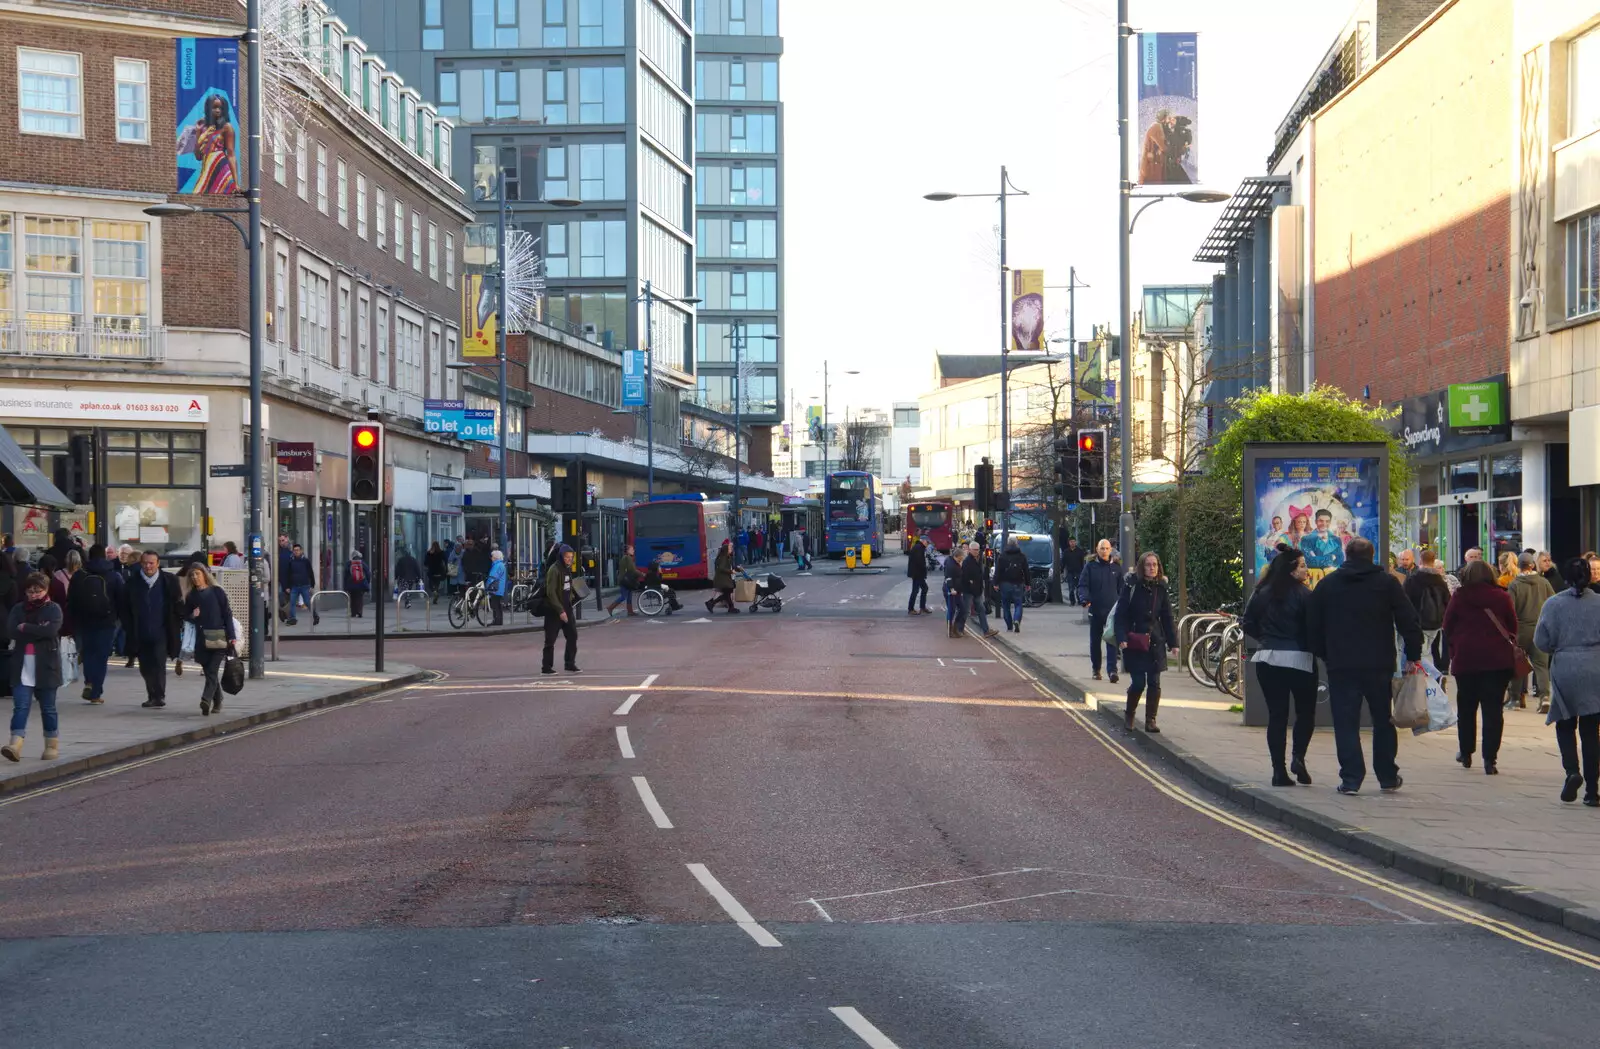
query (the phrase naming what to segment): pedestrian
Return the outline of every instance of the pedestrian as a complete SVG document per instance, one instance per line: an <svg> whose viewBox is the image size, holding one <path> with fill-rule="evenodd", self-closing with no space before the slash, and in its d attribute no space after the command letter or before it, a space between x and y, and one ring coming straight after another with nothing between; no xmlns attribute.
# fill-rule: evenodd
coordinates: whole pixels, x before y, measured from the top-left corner
<svg viewBox="0 0 1600 1049"><path fill-rule="evenodd" d="M1397 559L1397 569L1403 577L1403 581L1409 579L1415 572L1417 568L1417 561L1415 552L1410 547L1400 550Z"/></svg>
<svg viewBox="0 0 1600 1049"><path fill-rule="evenodd" d="M1457 684L1459 750L1455 760L1470 769L1477 742L1478 713L1482 710L1482 755L1485 774L1496 775L1498 754L1503 734L1505 697L1514 672L1513 640L1517 632L1517 616L1511 597L1499 586L1494 567L1481 560L1466 564L1462 574L1462 587L1454 594L1446 611L1444 629L1449 657L1449 670Z"/></svg>
<svg viewBox="0 0 1600 1049"><path fill-rule="evenodd" d="M908 615L918 616L930 614L926 606L927 602L928 586L927 580L928 568L926 549L920 537L915 537L907 554L907 575L911 582L911 588L908 600Z"/></svg>
<svg viewBox="0 0 1600 1049"><path fill-rule="evenodd" d="M277 577L280 594L280 599L288 598L288 612L292 620L295 611L290 584L291 573L290 566L293 556L293 549L289 536L281 534L278 538L277 567Z"/></svg>
<svg viewBox="0 0 1600 1049"><path fill-rule="evenodd" d="M564 666L567 673L581 673L576 664L577 636L572 580L574 573L575 550L562 543L557 549L557 556L551 560L546 572L544 598L545 605L542 674L554 674L554 640L559 633L565 637Z"/></svg>
<svg viewBox="0 0 1600 1049"><path fill-rule="evenodd" d="M363 606L365 597L372 587L361 550L357 550L352 552L345 571L343 588L349 600L349 614L354 618L363 618Z"/></svg>
<svg viewBox="0 0 1600 1049"><path fill-rule="evenodd" d="M447 555L436 539L431 545L424 558L424 566L427 576L427 585L433 603L437 603L449 572Z"/></svg>
<svg viewBox="0 0 1600 1049"><path fill-rule="evenodd" d="M124 580L118 566L107 558L104 545L96 544L90 548L89 562L73 578L68 588L68 603L75 626L78 652L83 666L84 683L82 698L91 703L102 704L107 668L118 623L117 610L123 606Z"/></svg>
<svg viewBox="0 0 1600 1049"><path fill-rule="evenodd" d="M995 579L999 587L1000 604L1007 631L1019 633L1026 595L1031 575L1031 567L1016 538L1010 538L995 564Z"/></svg>
<svg viewBox="0 0 1600 1049"><path fill-rule="evenodd" d="M1464 554L1462 563L1455 574L1460 578L1468 565L1474 562L1482 560L1482 549L1474 546L1467 549Z"/></svg>
<svg viewBox="0 0 1600 1049"><path fill-rule="evenodd" d="M490 542L487 536L469 538L466 550L463 555L462 567L468 584L480 583L486 580L491 564L491 556Z"/></svg>
<svg viewBox="0 0 1600 1049"><path fill-rule="evenodd" d="M202 670L203 684L200 705L202 715L207 716L220 710L223 701L220 674L225 658L231 654L236 654L238 637L230 604L225 590L218 586L209 568L202 563L192 563L184 571L189 590L184 602L185 622L195 629L195 659Z"/></svg>
<svg viewBox="0 0 1600 1049"><path fill-rule="evenodd" d="M1079 579L1083 571L1088 554L1078 543L1076 537L1068 537L1062 555L1062 567L1065 577L1062 590L1067 594L1070 604L1075 606L1080 603L1077 591Z"/></svg>
<svg viewBox="0 0 1600 1049"><path fill-rule="evenodd" d="M76 638L76 625L73 614L67 599L72 580L81 571L85 558L82 552L75 548L67 552L64 565L52 575L51 598L63 609L63 623L61 638Z"/></svg>
<svg viewBox="0 0 1600 1049"><path fill-rule="evenodd" d="M1504 551L1497 557L1496 583L1502 589L1507 589L1518 574L1518 555L1510 551Z"/></svg>
<svg viewBox="0 0 1600 1049"><path fill-rule="evenodd" d="M1396 760L1397 734L1391 719L1396 649L1394 634L1402 638L1407 666L1420 673L1422 636L1417 614L1398 581L1374 562L1375 550L1371 540L1356 537L1346 546L1344 565L1324 576L1314 589L1308 615L1308 630L1312 648L1327 668L1330 700L1340 772L1339 794L1357 794L1367 772L1360 737L1360 711L1364 701L1370 712L1373 741L1373 770L1383 791L1397 791L1403 783Z"/></svg>
<svg viewBox="0 0 1600 1049"><path fill-rule="evenodd" d="M1560 570L1554 563L1550 554L1546 551L1538 551L1537 556L1537 566L1539 571L1551 585L1553 593L1564 589L1566 585L1561 575Z"/></svg>
<svg viewBox="0 0 1600 1049"><path fill-rule="evenodd" d="M619 594L607 610L608 615L614 614L616 608L625 603L627 615L631 617L637 615L634 606L634 596L640 585L640 574L636 565L634 543L625 543L618 565Z"/></svg>
<svg viewBox="0 0 1600 1049"><path fill-rule="evenodd" d="M1109 540L1101 539L1096 545L1094 558L1084 566L1077 586L1079 602L1089 614L1091 663L1094 680L1102 680L1102 649L1110 683L1118 683L1118 649L1114 644L1102 640L1106 624L1113 610L1122 586L1121 564L1116 560Z"/></svg>
<svg viewBox="0 0 1600 1049"><path fill-rule="evenodd" d="M401 593L421 588L423 577L422 567L408 547L401 546L398 550L396 559L394 563L393 576Z"/></svg>
<svg viewBox="0 0 1600 1049"><path fill-rule="evenodd" d="M300 544L294 543L287 564L287 578L289 594L288 625L298 625L297 610L303 606L312 612L314 623L321 617L311 607L311 599L317 585L315 567Z"/></svg>
<svg viewBox="0 0 1600 1049"><path fill-rule="evenodd" d="M508 591L507 569L503 553L499 550L493 550L491 554L491 564L485 584L485 593L489 596L492 613L492 626L503 626L504 599Z"/></svg>
<svg viewBox="0 0 1600 1049"><path fill-rule="evenodd" d="M63 680L59 644L63 610L49 598L50 580L43 573L33 572L24 581L24 601L10 607L8 618L8 635L22 647L18 657L11 661L10 681L13 710L10 726L10 741L0 752L6 758L14 762L21 761L31 706L37 699L41 712L44 740L43 761L59 758L59 723L55 695Z"/></svg>
<svg viewBox="0 0 1600 1049"><path fill-rule="evenodd" d="M461 564L465 549L465 541L463 536L457 536L453 544L447 553L447 576L455 590L459 590L463 585Z"/></svg>
<svg viewBox="0 0 1600 1049"><path fill-rule="evenodd" d="M740 610L735 605L732 597L735 587L733 573L741 568L734 563L734 543L726 538L715 558L713 573L713 587L717 592L717 596L707 601L706 606L708 613L713 613L717 604L725 604L730 614L739 614Z"/></svg>
<svg viewBox="0 0 1600 1049"><path fill-rule="evenodd" d="M124 604L118 603L118 621L113 640L113 646L115 654L126 658L125 669L133 668L136 661L136 646L128 632L126 618L123 612ZM123 592L126 593L128 585L140 575L139 558L137 551L129 544L119 546L117 567L123 578Z"/></svg>
<svg viewBox="0 0 1600 1049"><path fill-rule="evenodd" d="M1317 673L1310 643L1308 617L1311 593L1305 582L1310 575L1302 553L1285 543L1278 543L1276 555L1263 574L1246 607L1243 619L1243 632L1259 646L1250 657L1268 709L1267 741L1272 767L1272 786L1312 785L1312 781L1304 760L1314 731L1317 696ZM1285 766L1286 747L1291 708L1294 716L1292 760Z"/></svg>
<svg viewBox="0 0 1600 1049"><path fill-rule="evenodd" d="M52 553L40 554L37 564L37 571L46 577L51 600L62 610L65 618L66 585L60 564Z"/></svg>
<svg viewBox="0 0 1600 1049"><path fill-rule="evenodd" d="M991 628L989 624L987 609L988 574L982 547L978 541L969 544L966 557L962 563L962 594L967 620L975 621L982 637L987 638L997 636L999 631Z"/></svg>
<svg viewBox="0 0 1600 1049"><path fill-rule="evenodd" d="M1424 549L1421 556L1421 566L1403 583L1403 591L1417 613L1425 651L1429 653L1436 668L1447 664L1441 641L1444 614L1452 595L1433 549Z"/></svg>
<svg viewBox="0 0 1600 1049"><path fill-rule="evenodd" d="M160 555L152 549L141 554L139 575L125 593L125 620L131 643L137 652L140 671L146 687L147 698L143 708L165 707L166 663L180 653L179 630L183 607L178 578L160 569Z"/></svg>
<svg viewBox="0 0 1600 1049"><path fill-rule="evenodd" d="M748 551L748 538L746 530L742 527L735 532L735 547L738 560L742 562L747 559Z"/></svg>
<svg viewBox="0 0 1600 1049"><path fill-rule="evenodd" d="M1160 677L1166 665L1168 648L1176 637L1169 595L1159 556L1152 551L1140 556L1136 570L1127 576L1117 600L1113 623L1117 645L1129 676L1125 712L1125 727L1130 730L1134 728L1135 715L1142 695L1146 704L1144 731L1159 735L1157 716L1161 692Z"/></svg>
<svg viewBox="0 0 1600 1049"><path fill-rule="evenodd" d="M220 567L227 569L238 569L246 567L244 559L236 544L232 540L224 542L224 556Z"/></svg>
<svg viewBox="0 0 1600 1049"><path fill-rule="evenodd" d="M52 544L45 552L53 558L58 569L65 565L67 554L76 549L71 531L63 527L56 530Z"/></svg>
<svg viewBox="0 0 1600 1049"><path fill-rule="evenodd" d="M1538 713L1548 713L1550 690L1549 657L1534 644L1534 636L1543 606L1555 593L1547 579L1539 572L1537 555L1524 552L1519 557L1519 574L1507 589L1516 613L1517 628L1515 633L1517 644L1527 656L1532 668L1531 674L1516 676L1506 705L1525 709L1529 680L1531 676L1539 698Z"/></svg>
<svg viewBox="0 0 1600 1049"><path fill-rule="evenodd" d="M1551 696L1547 724L1553 724L1566 776L1560 799L1568 804L1576 799L1579 785L1585 786L1583 805L1600 808L1600 598L1589 590L1594 580L1589 562L1583 558L1571 558L1562 565L1564 588L1544 604L1535 634L1535 646L1550 657ZM1579 742L1583 750L1580 771Z"/></svg>

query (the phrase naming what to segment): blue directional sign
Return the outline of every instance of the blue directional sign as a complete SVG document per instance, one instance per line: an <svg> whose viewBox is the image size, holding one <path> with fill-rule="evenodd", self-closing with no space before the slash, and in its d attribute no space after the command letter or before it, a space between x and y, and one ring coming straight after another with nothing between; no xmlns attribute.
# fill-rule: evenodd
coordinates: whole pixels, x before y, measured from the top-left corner
<svg viewBox="0 0 1600 1049"><path fill-rule="evenodd" d="M647 402L645 351L633 350L623 350L623 368L622 401L624 407L644 406Z"/></svg>

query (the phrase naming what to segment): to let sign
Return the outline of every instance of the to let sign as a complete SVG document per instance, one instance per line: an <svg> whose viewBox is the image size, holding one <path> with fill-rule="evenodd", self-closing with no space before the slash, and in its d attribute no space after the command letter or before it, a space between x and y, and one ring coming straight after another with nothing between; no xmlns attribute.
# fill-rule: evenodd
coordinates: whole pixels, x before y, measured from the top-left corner
<svg viewBox="0 0 1600 1049"><path fill-rule="evenodd" d="M315 472L315 442L280 442L276 445L276 462L290 472Z"/></svg>

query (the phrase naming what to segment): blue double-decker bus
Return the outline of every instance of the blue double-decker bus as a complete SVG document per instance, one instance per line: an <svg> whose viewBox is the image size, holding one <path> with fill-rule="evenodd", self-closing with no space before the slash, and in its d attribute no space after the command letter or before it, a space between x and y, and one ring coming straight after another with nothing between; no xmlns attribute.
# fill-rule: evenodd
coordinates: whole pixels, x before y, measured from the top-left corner
<svg viewBox="0 0 1600 1049"><path fill-rule="evenodd" d="M882 533L882 497L878 479L869 473L858 471L839 471L826 475L824 502L826 510L826 552L828 556L842 556L848 547L862 548L870 546L875 557L884 553Z"/></svg>

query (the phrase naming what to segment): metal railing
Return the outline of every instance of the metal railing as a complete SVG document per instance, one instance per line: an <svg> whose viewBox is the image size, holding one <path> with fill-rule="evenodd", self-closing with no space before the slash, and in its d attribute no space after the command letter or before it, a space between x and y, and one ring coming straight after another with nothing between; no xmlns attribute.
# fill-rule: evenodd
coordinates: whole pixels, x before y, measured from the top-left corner
<svg viewBox="0 0 1600 1049"><path fill-rule="evenodd" d="M0 323L0 353L29 356L85 359L160 360L164 357L165 327L148 327L135 331L79 326L65 327L18 322Z"/></svg>
<svg viewBox="0 0 1600 1049"><path fill-rule="evenodd" d="M315 633L318 621L317 606L318 599L327 596L336 596L344 600L347 626L347 634L353 632L353 619L349 594L342 590L320 590L312 594L309 603L309 608L312 618L310 633Z"/></svg>
<svg viewBox="0 0 1600 1049"><path fill-rule="evenodd" d="M428 591L421 589L402 590L395 596L395 632L401 632L405 629L402 625L402 611L404 607L406 598L412 595L422 595L425 614L425 630L431 631L431 610L432 604Z"/></svg>

